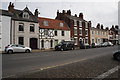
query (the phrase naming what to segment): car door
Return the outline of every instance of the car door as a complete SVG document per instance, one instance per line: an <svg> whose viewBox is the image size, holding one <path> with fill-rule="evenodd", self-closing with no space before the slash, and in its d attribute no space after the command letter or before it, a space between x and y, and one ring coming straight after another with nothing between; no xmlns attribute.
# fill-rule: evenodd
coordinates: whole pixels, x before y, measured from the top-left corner
<svg viewBox="0 0 120 80"><path fill-rule="evenodd" d="M11 46L13 50L13 52L18 52L18 45L13 45Z"/></svg>
<svg viewBox="0 0 120 80"><path fill-rule="evenodd" d="M18 45L18 52L25 52L25 47L22 45Z"/></svg>

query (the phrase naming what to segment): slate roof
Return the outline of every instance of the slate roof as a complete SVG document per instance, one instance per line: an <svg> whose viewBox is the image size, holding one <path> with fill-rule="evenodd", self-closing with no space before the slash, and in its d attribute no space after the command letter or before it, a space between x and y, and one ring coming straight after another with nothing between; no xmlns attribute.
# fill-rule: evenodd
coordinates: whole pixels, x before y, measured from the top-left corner
<svg viewBox="0 0 120 80"><path fill-rule="evenodd" d="M33 22L38 23L38 18L37 17L33 15L31 11L29 11L29 9L27 7L23 10L14 9L14 12L10 12L6 10L0 10L2 13L2 15L11 16L13 20L24 21L29 22ZM29 16L30 16L29 19L23 18L22 15L24 12L28 12Z"/></svg>
<svg viewBox="0 0 120 80"><path fill-rule="evenodd" d="M63 30L70 30L70 29L66 23L64 21L52 19L40 17L38 18L39 20L39 27L42 28L50 29ZM48 21L48 26L44 26L43 22L45 21ZM64 24L62 28L60 25L60 23L63 23Z"/></svg>

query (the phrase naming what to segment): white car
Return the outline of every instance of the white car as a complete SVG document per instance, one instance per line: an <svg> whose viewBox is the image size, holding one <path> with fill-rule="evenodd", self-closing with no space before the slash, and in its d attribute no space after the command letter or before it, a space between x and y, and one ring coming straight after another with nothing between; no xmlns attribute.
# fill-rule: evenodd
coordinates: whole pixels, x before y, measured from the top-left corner
<svg viewBox="0 0 120 80"><path fill-rule="evenodd" d="M10 53L10 54L14 52L23 52L30 53L32 49L28 47L26 47L22 45L14 44L10 44L12 45L9 45L5 47L5 51L6 53Z"/></svg>
<svg viewBox="0 0 120 80"><path fill-rule="evenodd" d="M110 42L105 42L101 45L104 46L108 47L106 46L112 46L114 45Z"/></svg>

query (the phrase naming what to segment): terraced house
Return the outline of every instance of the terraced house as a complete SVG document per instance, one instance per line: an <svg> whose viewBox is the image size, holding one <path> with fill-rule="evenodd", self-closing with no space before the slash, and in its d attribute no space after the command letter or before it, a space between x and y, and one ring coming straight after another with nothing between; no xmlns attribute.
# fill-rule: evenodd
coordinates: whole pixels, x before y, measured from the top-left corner
<svg viewBox="0 0 120 80"><path fill-rule="evenodd" d="M75 45L78 46L80 46L80 42L84 43L85 44L90 44L90 33L91 21L86 21L84 18L84 17L83 13L80 13L78 17L75 13L74 17L72 14L71 16L71 10L66 10L68 11L63 10L62 12L57 11L57 15L56 19L58 20L62 20L66 22L70 29L71 33L70 32L71 40L75 41Z"/></svg>
<svg viewBox="0 0 120 80"><path fill-rule="evenodd" d="M48 49L56 47L54 46L56 45L61 41L63 40L68 41L70 40L70 29L66 23L64 21L52 19L40 17L38 18L39 20L39 28L40 32L39 36L40 40L39 38L40 42L39 40L40 44L40 49Z"/></svg>
<svg viewBox="0 0 120 80"><path fill-rule="evenodd" d="M101 26L99 23L98 23L96 27L91 27L90 31L91 35L90 33L91 40L91 44L94 43L98 44L108 41L108 39L109 31L107 27L105 29L102 24Z"/></svg>
<svg viewBox="0 0 120 80"><path fill-rule="evenodd" d="M6 12L11 14L10 25L11 26L5 26L5 24L2 25L2 26L4 25L6 28L9 27L8 30L10 33L9 32L10 40L8 37L8 39L10 42L10 44L19 44L27 46L32 48L33 49L37 49L39 48L38 43L39 45L39 39L38 41L39 37L39 29L38 25L39 27L38 21L38 17L37 19L38 15L38 12L36 8L35 13L36 14L32 14L32 12L27 8L29 7L25 7L23 10L19 10L14 8L14 4L10 2L8 7L8 11L7 9Z"/></svg>

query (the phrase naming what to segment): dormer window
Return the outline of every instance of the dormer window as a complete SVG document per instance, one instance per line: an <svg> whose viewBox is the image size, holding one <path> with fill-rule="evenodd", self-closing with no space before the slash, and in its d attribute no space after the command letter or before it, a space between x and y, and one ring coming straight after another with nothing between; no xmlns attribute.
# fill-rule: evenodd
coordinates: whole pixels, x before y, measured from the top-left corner
<svg viewBox="0 0 120 80"><path fill-rule="evenodd" d="M29 19L29 16L28 12L24 12L23 14L23 18Z"/></svg>
<svg viewBox="0 0 120 80"><path fill-rule="evenodd" d="M63 27L65 25L62 23L60 23L60 27Z"/></svg>
<svg viewBox="0 0 120 80"><path fill-rule="evenodd" d="M45 21L43 22L44 26L48 26L48 21Z"/></svg>

